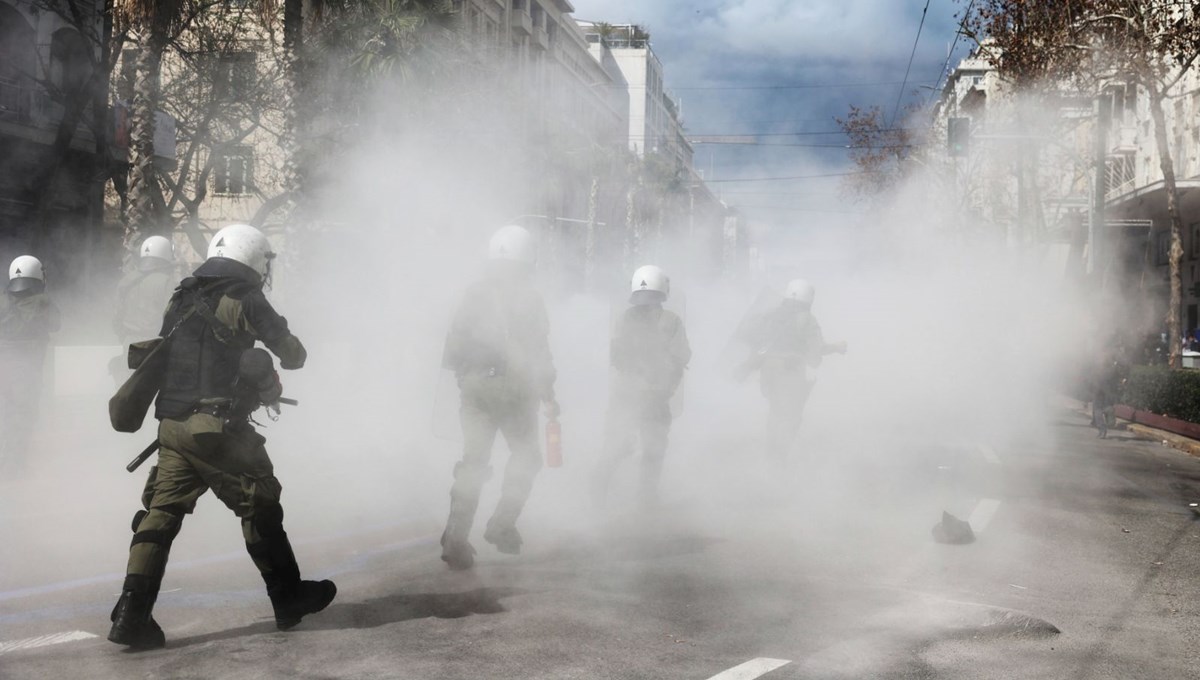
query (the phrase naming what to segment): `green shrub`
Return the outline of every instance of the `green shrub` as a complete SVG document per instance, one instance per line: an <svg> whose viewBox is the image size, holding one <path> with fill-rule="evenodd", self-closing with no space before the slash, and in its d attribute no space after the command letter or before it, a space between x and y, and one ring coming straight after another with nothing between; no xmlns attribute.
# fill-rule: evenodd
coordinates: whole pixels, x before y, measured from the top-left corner
<svg viewBox="0 0 1200 680"><path fill-rule="evenodd" d="M1129 377L1123 388L1119 402L1133 408L1192 422L1200 423L1200 370L1173 370L1159 366L1136 366L1131 369Z"/></svg>

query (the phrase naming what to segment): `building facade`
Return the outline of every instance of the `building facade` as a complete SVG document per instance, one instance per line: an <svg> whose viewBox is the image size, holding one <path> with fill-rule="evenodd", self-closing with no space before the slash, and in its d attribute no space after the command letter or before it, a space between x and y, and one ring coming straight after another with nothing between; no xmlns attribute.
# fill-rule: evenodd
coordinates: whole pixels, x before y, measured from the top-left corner
<svg viewBox="0 0 1200 680"><path fill-rule="evenodd" d="M98 73L105 37L103 2L79 2L80 16L74 17L65 2L0 0L0 160L0 259L6 265L17 254L32 253L41 258L54 273L58 287L84 287L95 259L89 256L96 249L103 209L103 178L109 166L105 74Z"/></svg>

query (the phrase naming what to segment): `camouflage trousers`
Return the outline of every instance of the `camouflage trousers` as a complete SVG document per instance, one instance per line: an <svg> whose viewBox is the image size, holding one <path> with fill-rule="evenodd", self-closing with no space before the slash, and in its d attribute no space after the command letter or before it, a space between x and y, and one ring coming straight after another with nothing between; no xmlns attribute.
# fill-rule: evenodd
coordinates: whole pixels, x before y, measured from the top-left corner
<svg viewBox="0 0 1200 680"><path fill-rule="evenodd" d="M639 495L641 502L650 502L654 500L665 459L672 419L669 393L617 393L611 396L605 425L604 450L593 479L592 494L598 502L606 494L612 478L623 461L635 454L641 445Z"/></svg>
<svg viewBox="0 0 1200 680"><path fill-rule="evenodd" d="M248 552L270 588L273 582L294 582L300 578L282 522L283 512L280 502L281 487L264 446L265 439L246 423L223 428L221 419L207 414L194 414L184 419L164 419L160 422L158 463L150 472L142 497L143 510L135 515L127 571L127 583L132 578L145 583L156 592L164 573L172 542L178 533L184 516L193 512L198 498L210 489L240 519Z"/></svg>
<svg viewBox="0 0 1200 680"><path fill-rule="evenodd" d="M469 532L484 484L491 477L490 461L497 434L502 434L511 453L505 467L501 488L501 498L491 522L504 526L514 525L531 493L534 480L542 465L540 442L538 435L538 399L518 382L504 376L464 376L460 381L461 399L460 416L464 440L462 460L456 465L451 493L453 534L464 536Z"/></svg>

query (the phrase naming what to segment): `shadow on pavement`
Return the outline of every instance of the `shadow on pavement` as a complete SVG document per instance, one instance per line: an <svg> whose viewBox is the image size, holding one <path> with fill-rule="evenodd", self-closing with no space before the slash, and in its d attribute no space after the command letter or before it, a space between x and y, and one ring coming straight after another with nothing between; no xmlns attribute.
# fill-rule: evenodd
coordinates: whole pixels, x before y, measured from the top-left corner
<svg viewBox="0 0 1200 680"><path fill-rule="evenodd" d="M671 536L657 532L640 535L613 533L608 535L600 543L590 540L573 540L526 560L530 564L581 560L591 562L599 560L646 561L693 555L704 552L713 545L721 542L725 539L695 535Z"/></svg>
<svg viewBox="0 0 1200 680"><path fill-rule="evenodd" d="M500 600L527 592L516 588L479 588L471 591L452 593L401 594L378 598L359 603L335 603L322 612L311 615L294 630L335 630L372 628L422 618L455 619L477 614L495 614L507 611ZM177 648L255 635L278 632L272 621L261 621L247 626L168 641L168 647Z"/></svg>

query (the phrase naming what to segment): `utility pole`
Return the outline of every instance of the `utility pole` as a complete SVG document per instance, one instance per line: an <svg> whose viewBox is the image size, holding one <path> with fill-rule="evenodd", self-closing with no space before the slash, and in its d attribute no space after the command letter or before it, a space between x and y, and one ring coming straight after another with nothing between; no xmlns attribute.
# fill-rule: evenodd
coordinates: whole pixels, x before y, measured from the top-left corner
<svg viewBox="0 0 1200 680"><path fill-rule="evenodd" d="M1093 200L1089 230L1089 254L1087 266L1087 273L1096 276L1101 288L1104 283L1104 259L1108 245L1104 226L1106 221L1105 210L1107 188L1106 184L1107 134L1111 123L1112 107L1112 95L1098 94L1095 101L1094 158L1095 173L1094 177Z"/></svg>

